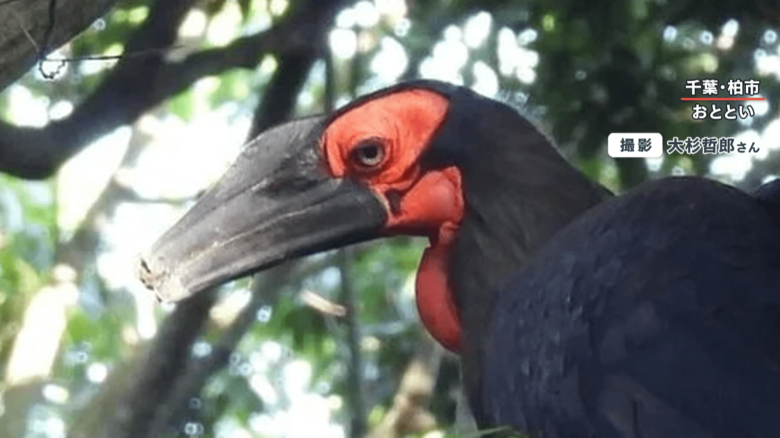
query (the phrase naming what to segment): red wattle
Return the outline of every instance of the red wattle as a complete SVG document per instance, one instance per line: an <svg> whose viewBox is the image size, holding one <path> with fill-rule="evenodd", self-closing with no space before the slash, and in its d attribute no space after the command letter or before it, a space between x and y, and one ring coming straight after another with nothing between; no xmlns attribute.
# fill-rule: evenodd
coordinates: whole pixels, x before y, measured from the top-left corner
<svg viewBox="0 0 780 438"><path fill-rule="evenodd" d="M416 278L416 302L422 323L434 338L447 349L455 353L459 353L461 345L461 330L459 316L448 287L446 263L448 245L438 243L425 250Z"/></svg>

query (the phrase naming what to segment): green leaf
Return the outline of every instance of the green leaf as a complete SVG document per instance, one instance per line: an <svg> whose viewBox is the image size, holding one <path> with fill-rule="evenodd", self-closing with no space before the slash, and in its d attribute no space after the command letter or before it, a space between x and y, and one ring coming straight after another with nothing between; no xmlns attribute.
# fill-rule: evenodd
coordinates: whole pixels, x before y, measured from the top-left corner
<svg viewBox="0 0 780 438"><path fill-rule="evenodd" d="M168 102L168 109L175 115L185 121L191 121L194 114L196 102L195 101L194 94L190 91L179 94Z"/></svg>

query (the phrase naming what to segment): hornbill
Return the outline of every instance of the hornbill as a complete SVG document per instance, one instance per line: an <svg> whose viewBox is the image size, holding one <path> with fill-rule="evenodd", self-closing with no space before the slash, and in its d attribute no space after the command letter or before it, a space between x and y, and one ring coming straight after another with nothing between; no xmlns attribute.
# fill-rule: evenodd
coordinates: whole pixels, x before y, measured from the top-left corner
<svg viewBox="0 0 780 438"><path fill-rule="evenodd" d="M752 195L701 177L675 177L652 181L617 197L587 178L561 156L544 135L511 107L461 87L434 81L420 80L399 84L362 97L328 116L303 118L271 129L252 140L226 174L141 259L138 272L144 283L164 300L179 300L204 289L293 258L380 237L403 234L428 237L430 244L422 257L416 281L416 301L423 324L438 342L461 356L464 387L479 427L503 426L544 438L777 438L780 431L780 184L769 183Z"/></svg>

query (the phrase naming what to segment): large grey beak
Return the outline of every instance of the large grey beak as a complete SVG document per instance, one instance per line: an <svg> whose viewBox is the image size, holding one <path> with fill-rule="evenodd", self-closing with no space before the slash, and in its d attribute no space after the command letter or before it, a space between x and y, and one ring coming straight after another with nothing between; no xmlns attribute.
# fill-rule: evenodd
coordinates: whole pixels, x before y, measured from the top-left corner
<svg viewBox="0 0 780 438"><path fill-rule="evenodd" d="M250 143L225 175L171 228L157 241L139 263L139 278L163 300L176 301L208 288L271 266L282 261L379 237L388 216L384 206L369 188L353 181L334 179L326 172L319 145L325 118L317 117L290 122L267 131Z"/></svg>

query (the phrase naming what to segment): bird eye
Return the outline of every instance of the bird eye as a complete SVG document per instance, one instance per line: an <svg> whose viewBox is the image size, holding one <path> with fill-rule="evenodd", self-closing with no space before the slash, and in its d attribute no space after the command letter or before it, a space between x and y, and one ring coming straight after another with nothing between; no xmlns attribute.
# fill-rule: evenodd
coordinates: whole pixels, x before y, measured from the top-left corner
<svg viewBox="0 0 780 438"><path fill-rule="evenodd" d="M367 170L372 169L382 163L384 156L384 146L378 139L371 139L360 143L350 152L350 158L354 165L362 169Z"/></svg>

